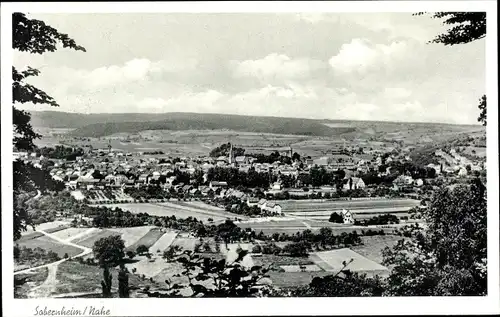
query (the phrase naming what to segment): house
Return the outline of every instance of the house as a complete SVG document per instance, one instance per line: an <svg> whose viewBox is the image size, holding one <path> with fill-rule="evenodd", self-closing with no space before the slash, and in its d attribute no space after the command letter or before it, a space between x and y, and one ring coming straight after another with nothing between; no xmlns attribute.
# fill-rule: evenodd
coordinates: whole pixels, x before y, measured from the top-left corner
<svg viewBox="0 0 500 317"><path fill-rule="evenodd" d="M212 181L209 183L209 187L212 189L222 188L226 188L228 185L226 181Z"/></svg>
<svg viewBox="0 0 500 317"><path fill-rule="evenodd" d="M236 156L235 159L236 164L240 165L243 164L249 164L250 162L250 161L249 157L245 156Z"/></svg>
<svg viewBox="0 0 500 317"><path fill-rule="evenodd" d="M246 203L248 204L246 205L250 207L254 206L257 206L259 202L259 199L255 197L248 197Z"/></svg>
<svg viewBox="0 0 500 317"><path fill-rule="evenodd" d="M458 173L458 176L463 177L467 176L468 174L467 169L465 168L461 168Z"/></svg>
<svg viewBox="0 0 500 317"><path fill-rule="evenodd" d="M275 182L270 186L272 190L282 190L282 184L279 182Z"/></svg>
<svg viewBox="0 0 500 317"><path fill-rule="evenodd" d="M365 183L364 182L361 178L357 177L350 177L343 187L344 190L348 190L361 189L366 187Z"/></svg>
<svg viewBox="0 0 500 317"><path fill-rule="evenodd" d="M342 217L345 224L354 224L354 218L352 214L349 210L343 209L341 212Z"/></svg>
<svg viewBox="0 0 500 317"><path fill-rule="evenodd" d="M282 209L280 205L273 202L266 202L265 206L262 209L269 212L273 214L280 215L282 214Z"/></svg>

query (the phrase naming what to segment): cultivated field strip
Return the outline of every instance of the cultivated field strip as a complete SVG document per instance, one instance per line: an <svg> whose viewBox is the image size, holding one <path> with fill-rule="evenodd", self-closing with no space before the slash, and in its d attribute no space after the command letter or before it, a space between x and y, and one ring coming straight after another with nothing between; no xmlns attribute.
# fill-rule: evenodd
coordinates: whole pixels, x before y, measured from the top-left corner
<svg viewBox="0 0 500 317"><path fill-rule="evenodd" d="M407 213L412 207L389 207L387 208L379 208L363 209L359 209L349 210L354 214L382 214ZM336 210L329 210L307 211L287 212L286 215L289 216L303 217L326 216L330 216L333 212L337 212L337 213L341 212L341 208Z"/></svg>
<svg viewBox="0 0 500 317"><path fill-rule="evenodd" d="M349 262L350 259L354 260L346 268L354 272L371 271L383 271L387 270L387 268L357 253L347 248L329 251L316 252L315 254L323 261L327 263L335 271L342 269L343 265L343 261Z"/></svg>
<svg viewBox="0 0 500 317"><path fill-rule="evenodd" d="M157 252L157 250L161 250L159 251L162 252L172 245L173 242L177 235L177 233L175 232L168 232L163 235L151 246L150 251L151 252Z"/></svg>
<svg viewBox="0 0 500 317"><path fill-rule="evenodd" d="M197 208L199 207L180 205L184 202L166 202L162 203L155 203L155 205L165 206L173 208L177 208L179 209L197 213L204 214L210 216L224 217L233 218L236 216L240 216L221 210L214 211ZM239 218L247 218L243 216Z"/></svg>
<svg viewBox="0 0 500 317"><path fill-rule="evenodd" d="M115 232L121 236L125 243L125 247L129 247L135 243L148 233L152 228L156 228L153 226L142 226L140 227L120 228L116 228L110 229L108 230Z"/></svg>
<svg viewBox="0 0 500 317"><path fill-rule="evenodd" d="M143 236L133 244L128 247L127 246L127 250L130 250L135 252L138 246L143 245L144 245L149 248L157 242L164 234L165 233L158 229L152 229L149 231Z"/></svg>

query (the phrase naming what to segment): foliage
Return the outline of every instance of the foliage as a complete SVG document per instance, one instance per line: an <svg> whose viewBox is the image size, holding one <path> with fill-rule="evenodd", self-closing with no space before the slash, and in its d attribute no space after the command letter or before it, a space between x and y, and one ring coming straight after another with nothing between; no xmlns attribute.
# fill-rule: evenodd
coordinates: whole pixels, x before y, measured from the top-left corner
<svg viewBox="0 0 500 317"><path fill-rule="evenodd" d="M372 278L356 273L352 273L347 270L342 270L342 274L330 275L323 277L317 277L313 278L310 284L292 291L292 296L303 297L347 297L382 296L384 289L384 281L377 276Z"/></svg>
<svg viewBox="0 0 500 317"><path fill-rule="evenodd" d="M43 91L25 82L28 77L39 75L39 70L29 67L23 71L19 71L14 67L12 67L13 111L13 121L14 135L13 144L16 149L28 151L35 148L33 141L41 136L34 131L30 123L31 117L28 112L15 108L16 103L48 104L53 106L57 106L55 100ZM61 43L64 47L71 48L76 50L85 51L84 48L76 44L74 40L68 37L68 35L60 33L55 29L47 25L42 21L28 18L22 13L12 13L12 49L24 52L28 52L34 54L41 54L45 52L54 52L57 48L56 44ZM30 224L30 220L25 208L22 203L23 202L16 198L24 192L28 192L30 189L24 186L32 176L33 169L26 167L24 163L18 162L14 164L14 217L13 221L14 231L14 241L20 237L20 232L26 230L26 226Z"/></svg>
<svg viewBox="0 0 500 317"><path fill-rule="evenodd" d="M287 254L294 257L305 257L308 255L308 251L311 247L311 243L302 241L300 242L296 242L285 245L285 246L282 251Z"/></svg>
<svg viewBox="0 0 500 317"><path fill-rule="evenodd" d="M483 124L483 126L486 126L487 124L487 118L486 99L486 95L483 95L480 100L478 107L481 112L477 120Z"/></svg>
<svg viewBox="0 0 500 317"><path fill-rule="evenodd" d="M123 239L118 235L111 235L113 236L104 237L98 240L94 244L93 249L94 256L98 261L101 266L114 265L121 262L124 257L124 253L125 245Z"/></svg>
<svg viewBox="0 0 500 317"><path fill-rule="evenodd" d="M260 297L272 295L272 288L262 283L267 276L268 268L264 268L260 266L254 266L249 269L240 264L249 251L243 250L239 250L237 258L232 262L228 262L224 259L218 260L210 258L202 257L191 251L185 251L175 259L183 265L183 271L176 277L182 276L187 277L188 281L187 285L174 284L170 286L166 293L154 292L146 291L147 295L151 297L179 297L181 289L191 289L191 297Z"/></svg>
<svg viewBox="0 0 500 317"><path fill-rule="evenodd" d="M122 265L118 274L119 292L119 297L122 298L128 298L129 296L130 289L129 288L129 279L128 272L124 265Z"/></svg>
<svg viewBox="0 0 500 317"><path fill-rule="evenodd" d="M216 157L223 156L227 157L229 154L231 143L225 143L211 150L209 154L210 157ZM233 145L233 157L240 156L244 155L245 150L244 148L234 147Z"/></svg>
<svg viewBox="0 0 500 317"><path fill-rule="evenodd" d="M367 226L370 225L382 225L393 224L397 224L399 223L399 219L396 215L390 214L384 214L382 215L378 215L365 220L360 221L356 221L356 224Z"/></svg>
<svg viewBox="0 0 500 317"><path fill-rule="evenodd" d="M101 281L102 293L103 298L111 298L112 296L111 292L112 282L112 276L107 265L105 265L103 271L103 280Z"/></svg>
<svg viewBox="0 0 500 317"><path fill-rule="evenodd" d="M136 250L136 253L142 255L149 252L149 248L145 245L139 245Z"/></svg>
<svg viewBox="0 0 500 317"><path fill-rule="evenodd" d="M76 157L84 155L84 150L81 148L74 148L61 145L56 145L54 148L50 147L46 147L40 148L35 151L38 155L53 159L62 159L70 161L75 161Z"/></svg>
<svg viewBox="0 0 500 317"><path fill-rule="evenodd" d="M34 220L30 212L35 209L32 206L37 203L32 199L36 196L37 191L44 193L51 191L58 191L65 187L63 183L53 180L50 175L46 170L36 168L30 164L26 164L16 159L13 164L13 193L14 211L13 216L14 240L18 240L21 236L21 232L26 230L27 226L34 225Z"/></svg>
<svg viewBox="0 0 500 317"><path fill-rule="evenodd" d="M344 221L342 215L336 212L334 212L330 215L329 222L338 223L343 223Z"/></svg>
<svg viewBox="0 0 500 317"><path fill-rule="evenodd" d="M410 238L400 240L394 248L384 250L384 264L392 267L391 274L388 278L387 295L417 296L468 295L485 295L487 290L486 258L486 189L477 178L469 185L459 185L453 189L443 188L435 194L429 207L423 211L423 216L429 226L426 230L415 226L409 227L402 235Z"/></svg>
<svg viewBox="0 0 500 317"><path fill-rule="evenodd" d="M446 31L446 33L438 35L438 36L430 42L434 43L440 43L446 45L451 45L464 44L484 38L486 35L486 12L439 12L432 14L433 18L444 19L443 24L449 25L452 27Z"/></svg>

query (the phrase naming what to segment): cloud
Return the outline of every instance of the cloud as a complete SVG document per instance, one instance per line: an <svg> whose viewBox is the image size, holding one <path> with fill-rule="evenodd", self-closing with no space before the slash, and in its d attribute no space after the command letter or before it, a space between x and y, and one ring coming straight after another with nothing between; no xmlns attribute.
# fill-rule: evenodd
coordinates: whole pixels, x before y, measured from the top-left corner
<svg viewBox="0 0 500 317"><path fill-rule="evenodd" d="M305 58L301 58L293 59L286 55L274 53L272 53L261 59L240 61L231 61L229 66L233 69L233 74L236 78L245 77L254 77L264 81L274 79L280 79L285 80L289 79L306 78L310 76L314 72L321 69L325 66L324 62Z"/></svg>
<svg viewBox="0 0 500 317"><path fill-rule="evenodd" d="M376 70L384 67L388 67L397 60L401 60L404 57L408 47L405 42L393 42L387 45L385 44L374 44L365 39L353 39L350 43L343 44L338 53L330 58L329 61L330 66L336 71L343 73L351 73L362 74Z"/></svg>

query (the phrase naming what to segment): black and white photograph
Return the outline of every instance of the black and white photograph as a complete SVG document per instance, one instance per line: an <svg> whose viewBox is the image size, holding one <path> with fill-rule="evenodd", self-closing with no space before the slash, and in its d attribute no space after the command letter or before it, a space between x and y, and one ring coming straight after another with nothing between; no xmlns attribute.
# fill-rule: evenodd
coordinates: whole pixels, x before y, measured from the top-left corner
<svg viewBox="0 0 500 317"><path fill-rule="evenodd" d="M455 312L500 313L498 170L497 14L495 1L370 2L334 2L228 3L98 3L11 3L2 7L2 251L3 299L9 316L97 316L155 314L200 315L241 311L244 304L252 314L364 313L391 312ZM347 307L342 301L354 299Z"/></svg>

